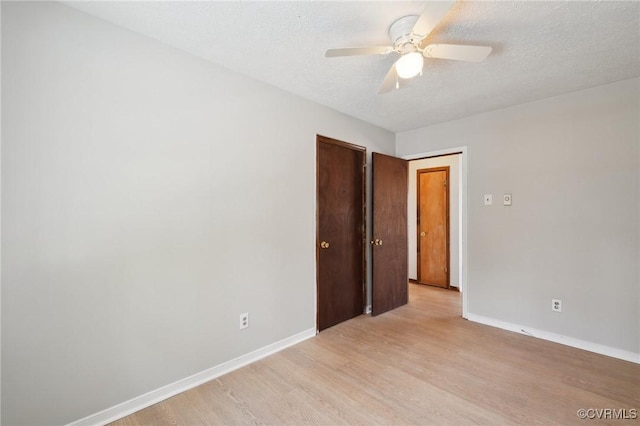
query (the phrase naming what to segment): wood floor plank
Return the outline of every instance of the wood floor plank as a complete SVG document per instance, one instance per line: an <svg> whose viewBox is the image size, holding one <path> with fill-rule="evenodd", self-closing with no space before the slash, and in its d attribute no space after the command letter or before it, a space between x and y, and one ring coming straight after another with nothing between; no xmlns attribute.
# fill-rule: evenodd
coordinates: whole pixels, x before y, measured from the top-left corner
<svg viewBox="0 0 640 426"><path fill-rule="evenodd" d="M467 321L461 318L461 293L411 284L409 304L376 317L361 316L325 330L313 338L113 423L119 426L144 425L203 425L224 424L323 425L432 424L453 425L476 424L498 425L505 424L524 425L585 424L575 415L578 408L640 409L640 366L635 364ZM621 420L603 419L596 424L621 424ZM638 420L630 419L623 424L638 424Z"/></svg>

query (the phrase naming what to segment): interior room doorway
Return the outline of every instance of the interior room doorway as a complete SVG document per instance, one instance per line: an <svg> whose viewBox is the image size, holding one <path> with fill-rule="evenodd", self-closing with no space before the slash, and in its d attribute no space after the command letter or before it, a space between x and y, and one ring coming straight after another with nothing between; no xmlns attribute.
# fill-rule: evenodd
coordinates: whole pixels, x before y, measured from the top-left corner
<svg viewBox="0 0 640 426"><path fill-rule="evenodd" d="M418 253L420 234L423 230L419 230L418 223L418 170L443 168L449 167L449 177L447 182L449 201L449 231L448 246L449 258L447 262L448 284L452 290L459 290L461 294L462 316L466 318L466 244L466 199L467 195L466 174L466 147L458 147L439 151L421 153L402 157L409 161L408 231L409 239L409 280L413 283L419 283L418 267L419 257ZM422 282L427 281L422 277Z"/></svg>

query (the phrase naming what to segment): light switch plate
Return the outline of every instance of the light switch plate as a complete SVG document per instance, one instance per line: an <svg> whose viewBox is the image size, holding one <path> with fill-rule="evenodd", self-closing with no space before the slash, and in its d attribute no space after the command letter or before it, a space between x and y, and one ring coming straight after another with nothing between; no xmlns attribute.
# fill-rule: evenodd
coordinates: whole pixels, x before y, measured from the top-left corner
<svg viewBox="0 0 640 426"><path fill-rule="evenodd" d="M506 206L511 206L512 204L512 198L511 194L504 194L503 197L503 205Z"/></svg>
<svg viewBox="0 0 640 426"><path fill-rule="evenodd" d="M491 205L493 204L492 199L492 194L485 194L484 197L484 205L486 206Z"/></svg>

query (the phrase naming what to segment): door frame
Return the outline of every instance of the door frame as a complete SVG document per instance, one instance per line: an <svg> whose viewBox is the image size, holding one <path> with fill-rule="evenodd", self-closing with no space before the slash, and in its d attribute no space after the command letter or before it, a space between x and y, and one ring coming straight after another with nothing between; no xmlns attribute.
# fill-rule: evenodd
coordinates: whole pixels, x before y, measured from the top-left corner
<svg viewBox="0 0 640 426"><path fill-rule="evenodd" d="M450 268L451 264L450 247L450 190L449 186L451 181L450 176L450 166L438 166L436 167L430 167L416 170L416 185L417 207L417 220L420 221L420 207L421 203L420 180L420 174L425 173L444 171L446 172L446 203L445 207L446 211L446 267L446 289L450 288L451 273ZM420 245L421 239L419 226L416 226L417 254L416 263L417 281L422 284L427 284L420 281L420 275L422 259L421 258Z"/></svg>
<svg viewBox="0 0 640 426"><path fill-rule="evenodd" d="M462 317L468 320L468 303L469 283L467 270L468 260L468 181L467 183L469 157L467 145L434 151L430 151L402 156L399 157L408 161L456 154L460 154L461 175L461 192L460 221L462 229L460 233L460 256L459 269L461 279L460 290L462 293Z"/></svg>

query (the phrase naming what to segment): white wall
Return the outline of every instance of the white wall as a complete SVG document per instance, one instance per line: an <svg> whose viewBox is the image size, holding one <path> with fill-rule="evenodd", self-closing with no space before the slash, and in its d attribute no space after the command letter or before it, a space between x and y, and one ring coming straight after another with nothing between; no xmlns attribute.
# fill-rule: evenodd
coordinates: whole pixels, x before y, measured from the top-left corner
<svg viewBox="0 0 640 426"><path fill-rule="evenodd" d="M468 314L514 324L518 324L619 350L625 356L639 360L640 346L640 274L638 261L640 254L640 160L640 84L636 78L523 105L398 134L396 155L407 155L460 146L468 146ZM551 312L551 298L563 299L563 313ZM513 205L505 208L500 201L503 193L513 194ZM494 195L494 206L483 206L483 196L486 192Z"/></svg>
<svg viewBox="0 0 640 426"><path fill-rule="evenodd" d="M409 279L417 279L417 205L417 170L445 166L449 166L449 194L450 260L449 264L450 278L450 286L460 287L461 283L460 258L460 201L461 193L460 189L461 179L460 154L410 161L409 168L408 224L409 246Z"/></svg>
<svg viewBox="0 0 640 426"><path fill-rule="evenodd" d="M386 154L394 151L394 134L210 64L57 3L2 3L2 424L60 424L73 421L295 334L315 327L315 135L321 134L359 144ZM251 328L240 332L237 321L241 312L251 312Z"/></svg>

